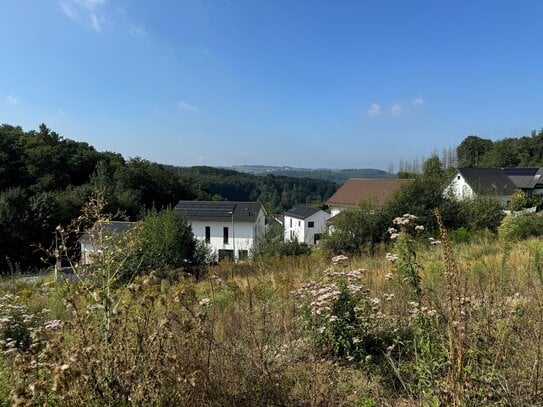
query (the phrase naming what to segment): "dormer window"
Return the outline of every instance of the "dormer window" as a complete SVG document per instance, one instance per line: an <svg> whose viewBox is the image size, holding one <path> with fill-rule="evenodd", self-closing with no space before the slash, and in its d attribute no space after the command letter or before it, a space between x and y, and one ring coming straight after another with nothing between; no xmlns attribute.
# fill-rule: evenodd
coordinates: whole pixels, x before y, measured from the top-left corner
<svg viewBox="0 0 543 407"><path fill-rule="evenodd" d="M457 177L457 180L461 180L459 179L461 178L459 174Z"/></svg>

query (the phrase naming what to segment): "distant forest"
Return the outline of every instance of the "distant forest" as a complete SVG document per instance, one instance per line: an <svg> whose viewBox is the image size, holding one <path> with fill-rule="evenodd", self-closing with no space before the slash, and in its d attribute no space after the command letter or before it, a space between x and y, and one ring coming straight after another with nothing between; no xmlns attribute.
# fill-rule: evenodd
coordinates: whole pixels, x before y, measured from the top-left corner
<svg viewBox="0 0 543 407"><path fill-rule="evenodd" d="M321 168L315 169L286 167L258 166L241 165L230 168L240 172L258 175L277 175L301 178L307 178L320 179L340 184L343 184L348 178L393 178L397 177L393 173L377 169L366 168L360 169L331 169Z"/></svg>
<svg viewBox="0 0 543 407"><path fill-rule="evenodd" d="M320 204L330 197L338 187L335 183L307 178L301 179L272 175L263 177L208 167L176 168L154 163L138 158L125 159L119 154L111 152L99 152L87 143L65 139L42 124L37 131L23 131L20 126L0 125L0 272L6 272L10 265L18 264L24 269L32 265L41 267L40 258L45 254L38 246L48 248L53 243L56 225L65 225L79 216L83 206L97 189L104 189L108 205L106 210L112 214L123 213L126 219L135 220L141 219L145 212L153 207L158 209L175 205L180 199L219 200L259 200L269 212L280 212L298 203Z"/></svg>

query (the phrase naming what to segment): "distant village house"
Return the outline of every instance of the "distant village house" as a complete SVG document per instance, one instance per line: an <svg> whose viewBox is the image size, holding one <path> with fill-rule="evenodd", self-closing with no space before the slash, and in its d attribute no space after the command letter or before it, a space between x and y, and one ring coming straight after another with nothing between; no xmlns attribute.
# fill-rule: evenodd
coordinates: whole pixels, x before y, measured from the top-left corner
<svg viewBox="0 0 543 407"><path fill-rule="evenodd" d="M180 201L175 208L177 212L183 214L191 225L194 236L200 241L205 242L219 261L226 258L236 261L248 259L252 253L258 249L258 245L263 239L265 231L265 221L266 213L262 205L256 202L210 201Z"/></svg>
<svg viewBox="0 0 543 407"><path fill-rule="evenodd" d="M330 214L318 208L315 208L303 205L297 205L284 213L284 241L296 241L310 245L316 245L320 239L321 235L325 228L327 220L330 218Z"/></svg>

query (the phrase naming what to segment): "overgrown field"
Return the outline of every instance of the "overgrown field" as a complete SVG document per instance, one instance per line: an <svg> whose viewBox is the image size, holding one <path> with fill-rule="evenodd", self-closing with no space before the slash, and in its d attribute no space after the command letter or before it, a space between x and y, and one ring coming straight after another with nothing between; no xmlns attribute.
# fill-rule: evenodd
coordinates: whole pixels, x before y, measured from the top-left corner
<svg viewBox="0 0 543 407"><path fill-rule="evenodd" d="M449 245L445 235L434 237L434 244L398 221L393 243L364 258L348 259L336 258L335 263L322 254L291 258L272 258L249 264L223 264L211 268L204 280L170 283L151 274L126 286L115 286L107 273L79 285L46 282L34 285L8 279L1 284L0 328L4 356L0 356L0 405L32 405L77 406L83 405L296 406L541 405L543 381L542 360L543 304L543 241L539 239L502 243L490 236L467 244Z"/></svg>

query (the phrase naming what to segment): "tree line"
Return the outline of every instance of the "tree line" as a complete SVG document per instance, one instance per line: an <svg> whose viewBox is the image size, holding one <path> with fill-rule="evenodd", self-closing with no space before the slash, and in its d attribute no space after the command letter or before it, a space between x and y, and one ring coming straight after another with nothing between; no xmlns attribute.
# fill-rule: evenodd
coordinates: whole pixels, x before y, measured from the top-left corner
<svg viewBox="0 0 543 407"><path fill-rule="evenodd" d="M280 212L297 203L321 203L335 192L337 185L328 181L274 176L261 177L208 167L177 168L150 162L140 158L124 159L120 154L112 152L99 152L90 144L64 138L43 124L36 130L24 131L21 127L3 124L0 128L0 273L5 273L16 264L24 270L31 266L42 267L45 251L54 241L56 225L65 225L79 216L82 208L96 190L104 191L107 204L105 210L125 220L141 220L149 210L173 207L180 200L256 200L262 202L269 212Z"/></svg>

